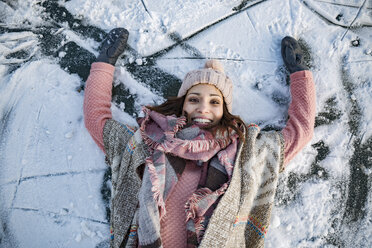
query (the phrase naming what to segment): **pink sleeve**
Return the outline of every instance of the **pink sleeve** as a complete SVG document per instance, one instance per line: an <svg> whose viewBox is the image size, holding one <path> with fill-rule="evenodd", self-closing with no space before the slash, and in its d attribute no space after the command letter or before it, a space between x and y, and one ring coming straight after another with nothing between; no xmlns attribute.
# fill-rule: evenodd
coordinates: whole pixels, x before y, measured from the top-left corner
<svg viewBox="0 0 372 248"><path fill-rule="evenodd" d="M112 91L112 84L115 67L109 64L100 62L97 62L92 64L89 77L88 78L85 87L84 104L83 108L84 114L85 125L91 135L93 139L96 143L104 152L103 137L103 128L107 120L112 118L112 114L110 109L111 105Z"/></svg>
<svg viewBox="0 0 372 248"><path fill-rule="evenodd" d="M290 75L291 84L290 88L291 90L292 100L288 111L289 119L285 127L282 131L285 142L285 156L284 165L287 165L294 156L300 152L303 148L311 139L313 135L315 118L315 109L316 105L315 92L315 86L313 80L312 73L309 71L299 71Z"/></svg>

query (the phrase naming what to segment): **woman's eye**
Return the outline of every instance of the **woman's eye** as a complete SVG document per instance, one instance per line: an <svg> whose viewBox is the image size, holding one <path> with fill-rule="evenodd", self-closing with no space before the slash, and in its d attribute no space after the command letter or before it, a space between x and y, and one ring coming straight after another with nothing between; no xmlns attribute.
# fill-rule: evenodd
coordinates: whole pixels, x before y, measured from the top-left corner
<svg viewBox="0 0 372 248"><path fill-rule="evenodd" d="M196 102L199 101L195 98L189 98L189 102Z"/></svg>
<svg viewBox="0 0 372 248"><path fill-rule="evenodd" d="M215 105L217 105L221 103L217 100L212 100L211 103Z"/></svg>

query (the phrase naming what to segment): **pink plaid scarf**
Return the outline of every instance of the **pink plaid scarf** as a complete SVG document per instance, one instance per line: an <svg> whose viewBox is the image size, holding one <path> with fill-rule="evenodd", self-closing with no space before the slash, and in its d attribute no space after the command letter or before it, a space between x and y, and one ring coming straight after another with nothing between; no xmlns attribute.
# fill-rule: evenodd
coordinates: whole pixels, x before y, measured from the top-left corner
<svg viewBox="0 0 372 248"><path fill-rule="evenodd" d="M177 176L173 173L169 173L172 167L166 158L166 154L170 154L177 157L197 162L197 164L204 164L200 162L207 162L227 175L228 181L223 183L218 189L212 189L208 188L208 174L206 185L200 185L190 198L185 207L188 221L194 225L188 225L188 239L192 240L189 245L198 245L201 240L210 216L221 195L226 191L231 178L238 141L238 136L235 131L231 130L225 132L217 131L215 135L194 125L185 128L186 122L186 117L165 116L157 112L144 108L145 117L139 122L141 134L144 141L148 146L151 154L146 160L145 167L151 182L151 191L157 207L155 211L159 211L159 221L166 212L165 203L167 197L178 180ZM160 237L146 237L141 242L141 233L139 232L140 245L149 245L152 247L156 247L154 240L160 240ZM141 229L141 224L146 226L147 233L149 228L148 219L141 215L139 225ZM150 228L158 229L158 224L153 223ZM214 173L210 178L215 181L216 176ZM139 211L140 214L147 211ZM152 233L160 233L157 230ZM147 234L143 232L142 237ZM148 202L143 204L149 205Z"/></svg>

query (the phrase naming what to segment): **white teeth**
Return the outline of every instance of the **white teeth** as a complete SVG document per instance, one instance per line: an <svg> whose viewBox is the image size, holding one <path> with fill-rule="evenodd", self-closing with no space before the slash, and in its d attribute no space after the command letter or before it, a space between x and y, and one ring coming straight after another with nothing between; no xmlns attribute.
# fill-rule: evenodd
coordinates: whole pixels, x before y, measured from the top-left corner
<svg viewBox="0 0 372 248"><path fill-rule="evenodd" d="M211 121L211 120L199 118L192 119L196 122L203 123L210 123Z"/></svg>

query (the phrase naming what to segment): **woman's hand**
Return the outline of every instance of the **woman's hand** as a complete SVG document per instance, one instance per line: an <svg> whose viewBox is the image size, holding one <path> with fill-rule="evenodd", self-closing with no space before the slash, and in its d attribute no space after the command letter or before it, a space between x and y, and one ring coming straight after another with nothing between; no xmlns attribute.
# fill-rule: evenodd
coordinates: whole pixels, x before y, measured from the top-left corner
<svg viewBox="0 0 372 248"><path fill-rule="evenodd" d="M108 63L114 66L119 56L124 52L127 42L129 34L129 33L126 29L122 28L116 28L112 30L111 30L108 35L107 37L102 43L99 56L97 57L96 62L101 62Z"/></svg>
<svg viewBox="0 0 372 248"><path fill-rule="evenodd" d="M286 37L282 39L281 46L281 52L284 63L286 67L291 74L298 71L308 70L308 67L304 64L303 57L303 52L297 41L297 40L292 37L288 36L286 36Z"/></svg>

